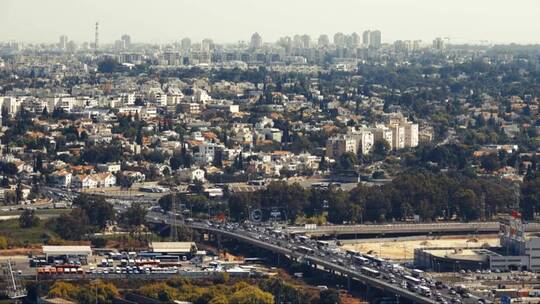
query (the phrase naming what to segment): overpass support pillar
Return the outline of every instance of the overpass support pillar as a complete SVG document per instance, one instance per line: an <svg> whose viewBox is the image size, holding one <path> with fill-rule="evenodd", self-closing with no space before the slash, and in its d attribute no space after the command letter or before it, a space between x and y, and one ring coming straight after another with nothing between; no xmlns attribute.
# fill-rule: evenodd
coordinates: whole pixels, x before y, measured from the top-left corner
<svg viewBox="0 0 540 304"><path fill-rule="evenodd" d="M350 291L351 289L351 277L349 276L347 276L347 290Z"/></svg>
<svg viewBox="0 0 540 304"><path fill-rule="evenodd" d="M216 237L218 251L218 255L222 250L221 241L221 234L217 234Z"/></svg>

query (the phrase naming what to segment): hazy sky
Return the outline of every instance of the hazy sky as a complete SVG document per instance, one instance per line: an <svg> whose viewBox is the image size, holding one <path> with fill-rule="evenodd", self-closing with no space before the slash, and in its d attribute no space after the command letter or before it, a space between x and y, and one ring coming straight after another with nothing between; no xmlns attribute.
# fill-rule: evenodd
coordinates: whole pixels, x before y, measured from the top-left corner
<svg viewBox="0 0 540 304"><path fill-rule="evenodd" d="M133 42L165 42L178 41L185 36L197 41L208 37L217 42L234 42L248 39L255 30L260 33L264 41L275 41L281 36L308 33L315 39L322 33L329 34L330 39L335 32L351 33L355 31L359 33L366 29L381 29L383 42L389 42L399 39L421 39L428 43L436 36L449 37L456 42L478 42L482 40L497 42L540 43L540 0L324 0L114 0L0 0L0 41L57 42L60 35L65 34L72 40L79 42L93 40L95 21L100 22L100 43L111 43L125 33L130 34Z"/></svg>

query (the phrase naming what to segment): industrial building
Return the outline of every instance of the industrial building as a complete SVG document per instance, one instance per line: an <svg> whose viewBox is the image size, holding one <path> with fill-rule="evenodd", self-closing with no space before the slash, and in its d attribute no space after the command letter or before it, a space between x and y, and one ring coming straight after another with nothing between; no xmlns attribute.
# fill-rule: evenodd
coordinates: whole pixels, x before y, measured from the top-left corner
<svg viewBox="0 0 540 304"><path fill-rule="evenodd" d="M414 262L415 266L421 268L438 272L447 272L458 271L462 269L468 270L485 269L489 268L490 262L490 256L498 254L487 249L481 248L466 248L444 247L435 247L433 248L423 248L415 249L414 254Z"/></svg>
<svg viewBox="0 0 540 304"><path fill-rule="evenodd" d="M162 255L171 255L186 256L193 255L197 253L197 245L193 242L153 242L150 244L151 252Z"/></svg>
<svg viewBox="0 0 540 304"><path fill-rule="evenodd" d="M463 269L467 270L486 269L507 271L510 270L526 270L536 272L540 272L540 237L535 235L527 236L524 231L524 226L521 219L521 215L517 212L512 212L511 216L507 219L501 222L500 229L500 247L490 248L423 248L415 249L414 256L414 263L416 267L436 271L454 271Z"/></svg>
<svg viewBox="0 0 540 304"><path fill-rule="evenodd" d="M88 259L92 254L91 246L47 246L45 245L41 247L47 261L57 260L68 261L72 259L79 261L83 264L87 263Z"/></svg>
<svg viewBox="0 0 540 304"><path fill-rule="evenodd" d="M526 236L524 230L524 226L521 219L521 215L517 212L513 212L509 219L501 223L500 232L501 255L490 259L490 269L513 270L527 270L536 272L540 272L540 237L536 236Z"/></svg>

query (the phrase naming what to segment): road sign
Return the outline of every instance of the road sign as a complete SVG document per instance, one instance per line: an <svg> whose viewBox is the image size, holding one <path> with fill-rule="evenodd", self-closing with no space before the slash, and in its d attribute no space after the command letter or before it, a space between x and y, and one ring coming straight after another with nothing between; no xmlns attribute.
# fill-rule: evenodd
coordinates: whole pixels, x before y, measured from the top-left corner
<svg viewBox="0 0 540 304"><path fill-rule="evenodd" d="M252 211L251 212L250 216L252 221L256 222L260 222L262 219L262 211L260 209L256 209Z"/></svg>
<svg viewBox="0 0 540 304"><path fill-rule="evenodd" d="M513 300L508 296L502 296L500 302L502 304L511 304L511 300Z"/></svg>

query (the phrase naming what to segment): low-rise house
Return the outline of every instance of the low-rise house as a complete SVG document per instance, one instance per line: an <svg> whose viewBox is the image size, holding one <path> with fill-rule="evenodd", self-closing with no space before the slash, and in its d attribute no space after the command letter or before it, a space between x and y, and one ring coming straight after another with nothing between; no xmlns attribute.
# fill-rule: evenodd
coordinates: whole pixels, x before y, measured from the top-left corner
<svg viewBox="0 0 540 304"><path fill-rule="evenodd" d="M93 175L85 174L78 174L80 175L76 175L72 178L72 182L71 186L74 188L79 189L83 189L96 188L98 184L98 181L91 176Z"/></svg>
<svg viewBox="0 0 540 304"><path fill-rule="evenodd" d="M121 168L121 165L117 163L107 163L105 164L98 164L97 166L97 170L100 172L104 172L115 173L120 172Z"/></svg>
<svg viewBox="0 0 540 304"><path fill-rule="evenodd" d="M204 182L205 180L205 171L199 168L195 169L190 168L186 169L182 169L177 171L177 175L183 180L193 182L198 180Z"/></svg>
<svg viewBox="0 0 540 304"><path fill-rule="evenodd" d="M72 182L72 173L66 170L60 170L54 172L49 176L50 182L51 184L56 185L60 187L66 188L71 186Z"/></svg>

